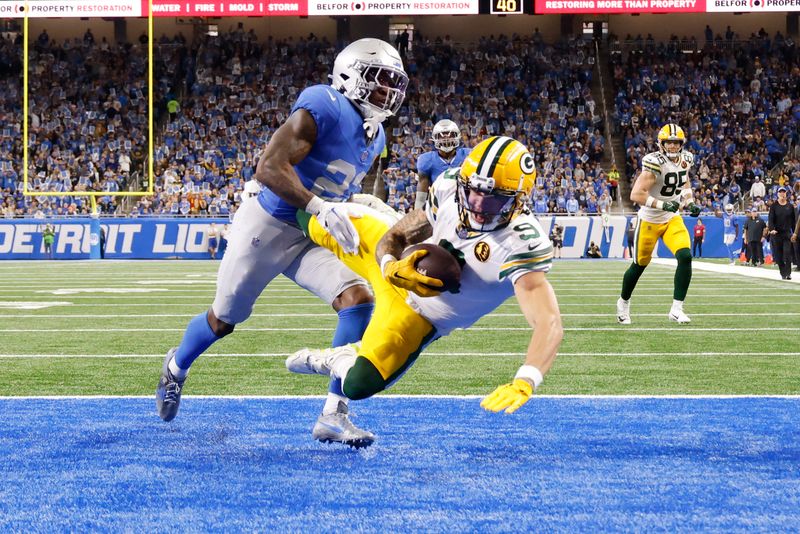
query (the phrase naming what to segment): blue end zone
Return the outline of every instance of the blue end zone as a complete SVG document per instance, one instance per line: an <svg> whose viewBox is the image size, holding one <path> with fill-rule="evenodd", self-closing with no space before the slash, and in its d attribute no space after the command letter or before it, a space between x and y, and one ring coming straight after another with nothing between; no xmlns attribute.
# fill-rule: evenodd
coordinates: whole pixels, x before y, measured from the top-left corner
<svg viewBox="0 0 800 534"><path fill-rule="evenodd" d="M0 399L0 531L174 530L277 531L552 531L794 531L800 523L800 399L755 398L719 399L608 399L536 398L513 416L484 414L476 399L380 398L354 404L358 424L379 434L379 443L362 452L312 442L309 433L321 406L321 399L185 399L179 417L171 424L162 423L154 413L153 399Z"/></svg>

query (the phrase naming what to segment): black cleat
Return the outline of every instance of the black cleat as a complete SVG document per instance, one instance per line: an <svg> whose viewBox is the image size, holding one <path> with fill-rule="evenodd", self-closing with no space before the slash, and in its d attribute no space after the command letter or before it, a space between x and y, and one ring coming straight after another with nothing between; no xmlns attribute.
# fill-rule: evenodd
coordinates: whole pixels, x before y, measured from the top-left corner
<svg viewBox="0 0 800 534"><path fill-rule="evenodd" d="M164 360L162 370L162 374L156 390L156 405L159 416L166 422L172 421L176 417L179 408L182 390L185 380L179 380L173 375L169 369L169 363L173 359L176 348L174 348L169 350Z"/></svg>

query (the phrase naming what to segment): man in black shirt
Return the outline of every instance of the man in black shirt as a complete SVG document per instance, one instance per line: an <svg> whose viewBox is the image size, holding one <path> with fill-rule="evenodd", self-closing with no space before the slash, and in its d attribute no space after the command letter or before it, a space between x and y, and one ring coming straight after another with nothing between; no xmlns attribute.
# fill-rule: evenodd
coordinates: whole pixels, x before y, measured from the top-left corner
<svg viewBox="0 0 800 534"><path fill-rule="evenodd" d="M764 260L763 255L763 251L762 240L765 235L767 226L765 222L759 217L757 208L753 207L750 212L750 218L744 223L743 232L749 261L754 266L762 265Z"/></svg>
<svg viewBox="0 0 800 534"><path fill-rule="evenodd" d="M778 188L778 200L770 208L768 219L768 226L773 254L780 270L781 276L784 280L791 280L792 245L791 238L797 224L794 206L787 201L787 189L784 185Z"/></svg>

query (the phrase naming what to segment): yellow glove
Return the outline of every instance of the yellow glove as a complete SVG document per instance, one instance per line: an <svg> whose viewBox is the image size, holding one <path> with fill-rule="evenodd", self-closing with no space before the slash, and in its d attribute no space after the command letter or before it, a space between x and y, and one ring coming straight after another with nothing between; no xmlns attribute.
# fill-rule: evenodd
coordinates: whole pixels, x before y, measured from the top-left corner
<svg viewBox="0 0 800 534"><path fill-rule="evenodd" d="M398 260L392 258L387 255L382 262L382 271L386 280L396 286L413 292L422 297L430 297L439 295L442 292L435 289L437 287L441 288L444 284L441 280L423 275L418 272L415 267L416 262L429 252L426 250L417 250L405 258Z"/></svg>
<svg viewBox="0 0 800 534"><path fill-rule="evenodd" d="M527 380L519 379L515 379L512 383L501 385L481 401L481 407L488 411L497 412L504 410L509 414L513 413L528 401L533 392L533 388Z"/></svg>

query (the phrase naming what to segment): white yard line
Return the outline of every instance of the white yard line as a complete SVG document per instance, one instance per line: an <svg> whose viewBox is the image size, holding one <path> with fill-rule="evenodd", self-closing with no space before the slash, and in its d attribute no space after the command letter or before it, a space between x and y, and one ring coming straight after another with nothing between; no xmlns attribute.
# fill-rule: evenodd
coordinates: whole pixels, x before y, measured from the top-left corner
<svg viewBox="0 0 800 534"><path fill-rule="evenodd" d="M695 260L692 263L693 270L711 272L721 274L732 274L739 275L751 278L757 278L777 281L787 284L800 284L800 273L795 273L792 280L782 280L779 271L775 270L739 265L732 265L712 263ZM673 267L677 265L676 259L669 259L653 258L652 263Z"/></svg>
<svg viewBox="0 0 800 534"><path fill-rule="evenodd" d="M559 353L558 357L662 357L666 356L691 357L740 356L749 357L788 356L799 356L794 352L680 352L639 352L635 353L613 352L582 352L580 353ZM151 359L164 359L164 353L157 354L0 354L0 359ZM521 357L525 354L521 352L498 352L494 353L460 352L423 352L421 356L428 357ZM206 353L203 357L220 358L286 358L292 353Z"/></svg>
<svg viewBox="0 0 800 534"><path fill-rule="evenodd" d="M686 325L682 326L678 325L673 327L653 327L633 328L623 325L612 327L566 327L563 331L616 331L621 332L626 331L643 332L664 331L688 333L699 333L715 331L756 333L757 332L789 332L800 331L800 327L764 327L760 328L748 327L741 328L709 327L700 328ZM62 333L66 332L79 333L120 332L182 332L186 329L182 328L93 328L39 329L0 329L0 333ZM319 331L332 332L336 329L330 327L308 327L300 328L270 327L246 327L235 330L238 332L262 332ZM488 332L503 331L531 331L531 327L471 327L465 331L473 332L478 331Z"/></svg>
<svg viewBox="0 0 800 534"><path fill-rule="evenodd" d="M199 301L185 302L122 303L116 301L112 302L79 303L67 302L61 305L73 307L95 307L99 308L110 307L117 308L121 306L132 307L202 307L203 303ZM306 308L314 306L331 309L328 304L317 299L317 302L305 302L297 303L287 302L278 303L257 301L256 307L279 307L283 308L298 307ZM559 302L560 307L585 307L613 309L614 303L587 303ZM789 300L748 301L747 305L789 305L794 304L800 306L800 300L796 299ZM692 310L703 308L718 308L727 301L716 301L712 303L704 302L691 303L687 304ZM664 303L643 303L638 301L633 305L637 308L666 308ZM518 304L512 300L506 303L502 304L500 308L508 307L518 309ZM737 297L731 297L731 302L740 303L741 299ZM766 313L762 315L781 315L780 313L775 314ZM600 315L607 316L608 312ZM0 300L0 303L9 302ZM28 301L34 303L40 301Z"/></svg>
<svg viewBox="0 0 800 534"><path fill-rule="evenodd" d="M565 400L645 400L649 399L700 400L759 399L796 400L800 401L800 395L719 395L707 394L689 395L685 394L645 395L641 394L621 395L599 395L571 394L559 395L537 394L533 400L538 399ZM51 396L0 396L0 401L11 402L29 400L102 400L129 399L152 400L153 396L147 395L122 395L118 396L104 395L69 396L61 395ZM232 400L284 400L325 399L320 395L185 395L181 399ZM381 394L370 398L370 402L379 401L383 399L410 399L473 400L482 399L484 395L432 395L428 394L408 395Z"/></svg>
<svg viewBox="0 0 800 534"><path fill-rule="evenodd" d="M16 318L20 319L41 318L57 318L61 319L70 318L114 319L123 318L192 318L198 313L168 314L74 314L70 313L58 314L18 314L0 313L0 318ZM691 313L691 317L753 317L800 316L800 312L762 312L758 313ZM249 318L287 318L291 317L302 318L323 318L336 319L337 315L332 311L324 313L252 313ZM606 313L562 313L561 317L610 317L615 315L608 312ZM493 313L484 317L483 319L501 318L524 318L524 314L520 313ZM636 313L635 317L663 317L667 313ZM0 310L3 304L0 300Z"/></svg>

